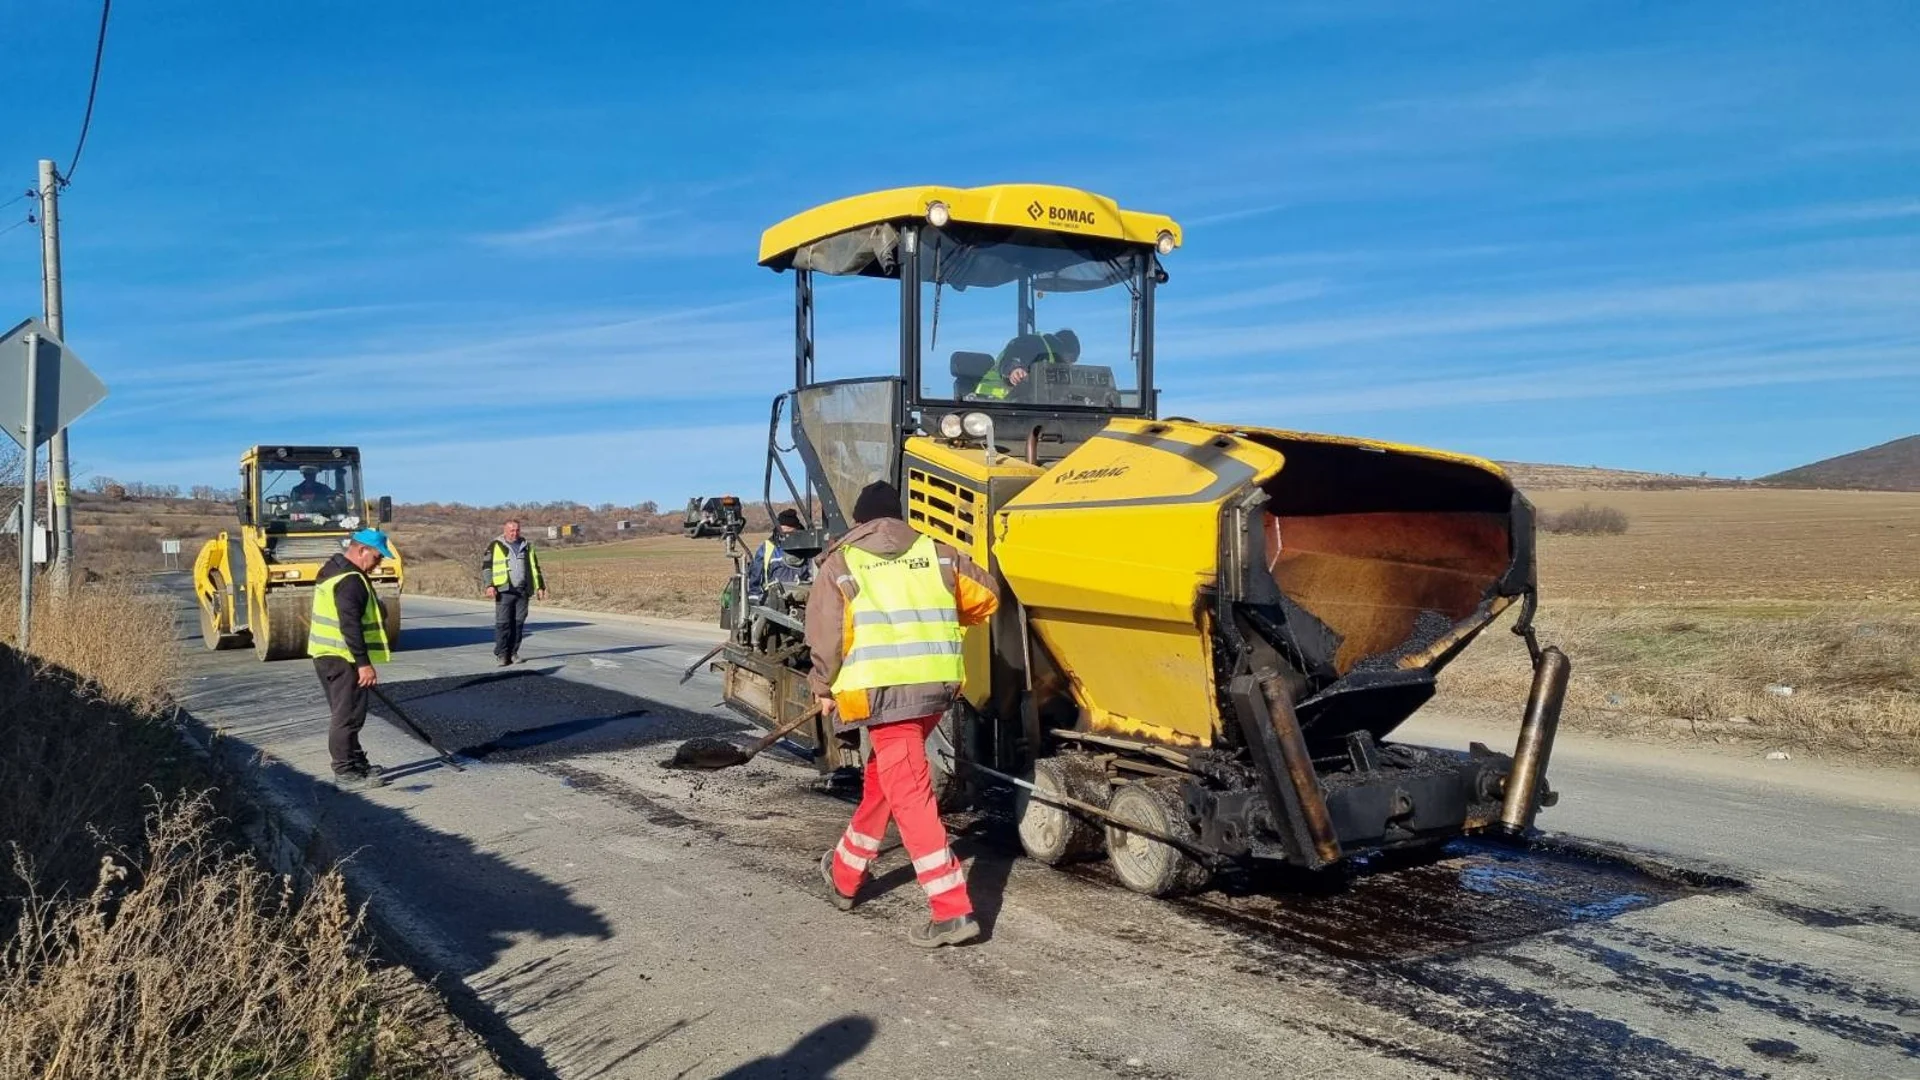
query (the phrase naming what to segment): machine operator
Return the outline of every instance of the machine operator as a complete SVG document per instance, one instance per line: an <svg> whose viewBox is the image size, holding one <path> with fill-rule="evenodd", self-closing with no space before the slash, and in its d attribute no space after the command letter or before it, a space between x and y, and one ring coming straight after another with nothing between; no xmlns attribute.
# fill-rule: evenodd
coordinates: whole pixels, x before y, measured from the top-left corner
<svg viewBox="0 0 1920 1080"><path fill-rule="evenodd" d="M332 488L318 480L319 467L309 465L299 467L303 479L292 488L290 494L291 500L296 506L313 509L324 509L329 505L335 494Z"/></svg>
<svg viewBox="0 0 1920 1080"><path fill-rule="evenodd" d="M789 560L780 546L785 537L801 529L802 525L796 511L792 508L781 510L776 519L774 533L755 550L746 567L746 593L749 604L762 604L768 586L776 582L791 584L806 582L811 579L811 560Z"/></svg>
<svg viewBox="0 0 1920 1080"><path fill-rule="evenodd" d="M981 379L974 393L981 398L991 400L1005 400L1031 377L1034 365L1045 363L1072 364L1080 359L1081 346L1077 335L1070 329L1063 328L1052 333L1018 335L1001 351L994 364Z"/></svg>

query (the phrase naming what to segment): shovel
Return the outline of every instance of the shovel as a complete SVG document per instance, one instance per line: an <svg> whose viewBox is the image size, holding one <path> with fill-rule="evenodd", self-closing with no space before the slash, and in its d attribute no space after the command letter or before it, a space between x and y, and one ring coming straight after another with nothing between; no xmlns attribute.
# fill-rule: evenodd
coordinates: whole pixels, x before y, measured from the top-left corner
<svg viewBox="0 0 1920 1080"><path fill-rule="evenodd" d="M681 674L678 684L684 684L691 679L698 669L723 650L728 642L723 642L698 659Z"/></svg>
<svg viewBox="0 0 1920 1080"><path fill-rule="evenodd" d="M817 703L795 719L770 732L745 750L725 740L714 738L695 738L680 745L671 759L662 764L669 768L714 771L744 764L775 743L819 716L821 708Z"/></svg>

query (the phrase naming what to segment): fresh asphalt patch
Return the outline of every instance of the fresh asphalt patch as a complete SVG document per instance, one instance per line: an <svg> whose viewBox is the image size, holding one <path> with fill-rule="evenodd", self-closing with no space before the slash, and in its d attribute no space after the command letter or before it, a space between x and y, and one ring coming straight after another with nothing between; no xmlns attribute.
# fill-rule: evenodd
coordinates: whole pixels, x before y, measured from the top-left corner
<svg viewBox="0 0 1920 1080"><path fill-rule="evenodd" d="M745 722L684 709L613 689L557 677L558 668L521 667L493 674L443 677L381 684L382 691L441 747L458 756L476 760L536 763L704 737L721 737L746 730ZM369 713L400 726L384 704L375 699Z"/></svg>

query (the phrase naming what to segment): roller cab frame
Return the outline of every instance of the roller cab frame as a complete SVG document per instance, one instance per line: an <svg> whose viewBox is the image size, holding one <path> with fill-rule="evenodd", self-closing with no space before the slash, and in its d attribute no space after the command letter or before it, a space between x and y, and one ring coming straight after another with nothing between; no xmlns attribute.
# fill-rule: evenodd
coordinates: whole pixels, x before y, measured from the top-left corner
<svg viewBox="0 0 1920 1080"><path fill-rule="evenodd" d="M763 497L796 503L807 527L784 541L789 557L814 558L848 530L854 495L874 479L896 484L913 527L966 553L1001 581L1001 611L965 637L966 687L929 741L945 804L965 803L988 770L1020 779L1020 835L1028 853L1051 864L1106 852L1125 884L1160 896L1196 887L1220 864L1265 860L1326 869L1371 853L1485 832L1525 833L1554 797L1544 778L1570 665L1531 629L1537 595L1533 509L1495 464L1468 455L1357 438L1158 416L1153 316L1180 226L1077 189L1019 184L980 188L914 187L858 196L804 212L766 231L759 261L794 278L795 386L772 401ZM1512 755L1477 745L1464 753L1400 743L1391 734L1434 695L1436 674L1511 606L1536 672ZM803 627L808 586L796 586L722 617L732 634L717 663L728 704L764 727L788 722L810 705ZM898 355L893 370L852 380L816 378L816 275L877 279L898 293ZM859 766L863 746L819 720L795 737L825 773Z"/></svg>
<svg viewBox="0 0 1920 1080"><path fill-rule="evenodd" d="M350 446L255 446L244 452L239 462L240 494L234 505L238 526L205 543L196 557L192 575L203 641L210 651L251 645L262 662L305 656L314 586L320 569L358 527L392 521L392 499L363 500L360 449ZM404 558L397 546L370 577L383 611L390 647L399 647Z"/></svg>

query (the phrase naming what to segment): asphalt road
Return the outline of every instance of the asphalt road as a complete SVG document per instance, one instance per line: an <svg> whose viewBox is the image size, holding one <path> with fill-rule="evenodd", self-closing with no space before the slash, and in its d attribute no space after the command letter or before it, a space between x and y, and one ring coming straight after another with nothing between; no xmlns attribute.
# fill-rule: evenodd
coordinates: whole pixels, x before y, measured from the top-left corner
<svg viewBox="0 0 1920 1080"><path fill-rule="evenodd" d="M371 721L364 741L396 781L373 794L340 794L326 784L325 705L306 661L259 664L250 651L205 653L189 627L185 704L201 723L257 752L259 775L285 807L315 819L355 884L449 990L478 1007L487 1034L522 1075L570 1077L1006 1077L1431 1076L1920 1077L1920 781L1914 776L1564 739L1550 776L1564 797L1543 826L1652 853L1648 866L1465 844L1431 864L1381 868L1339 888L1283 876L1230 880L1194 899L1160 903L1124 891L1096 863L1062 873L1019 858L1005 822L991 813L950 818L989 937L978 945L927 955L904 941L926 910L901 851L886 853L860 908L843 915L823 901L815 866L851 810L798 763L768 755L741 769L697 775L659 767L683 738L746 732L723 708L712 676L674 681L717 637L701 627L536 609L522 666L494 668L488 605L408 596L402 652L382 670L382 687L470 767L455 774L394 725ZM1511 732L1457 720L1420 722L1431 740L1510 739Z"/></svg>

